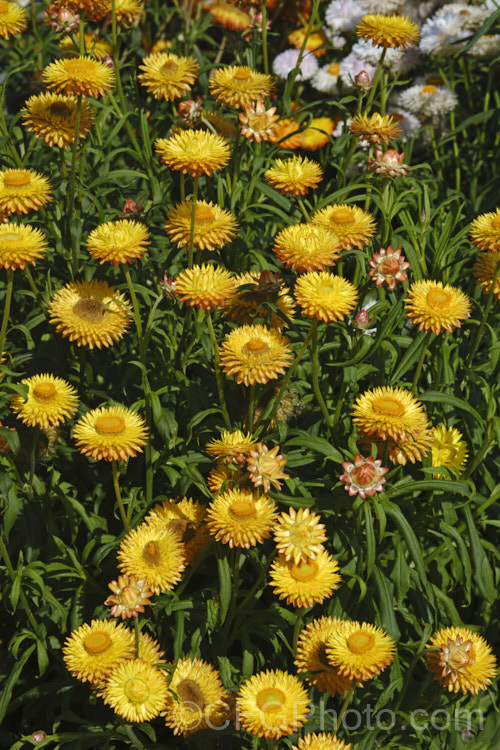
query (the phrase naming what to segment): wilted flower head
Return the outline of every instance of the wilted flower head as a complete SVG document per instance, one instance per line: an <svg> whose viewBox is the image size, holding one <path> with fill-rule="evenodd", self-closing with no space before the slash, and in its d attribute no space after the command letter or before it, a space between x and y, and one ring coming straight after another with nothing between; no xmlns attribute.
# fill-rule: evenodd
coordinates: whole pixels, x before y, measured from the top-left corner
<svg viewBox="0 0 500 750"><path fill-rule="evenodd" d="M387 285L390 289L394 289L398 281L407 281L406 269L410 268L410 264L401 253L401 248L394 250L390 244L386 249L380 247L380 251L372 256L370 263L371 268L369 273L370 277L374 280L377 286Z"/></svg>
<svg viewBox="0 0 500 750"><path fill-rule="evenodd" d="M344 473L338 478L342 481L346 483L344 489L352 496L359 494L363 500L368 496L372 497L378 492L384 491L382 486L386 481L384 476L390 469L381 466L382 461L371 456L366 458L359 454L355 456L354 462L342 462Z"/></svg>
<svg viewBox="0 0 500 750"><path fill-rule="evenodd" d="M374 170L376 174L380 174L389 177L399 177L406 176L410 167L403 163L405 152L398 153L395 149L389 149L383 153L380 149L376 149L375 158L371 158L368 162L370 169Z"/></svg>

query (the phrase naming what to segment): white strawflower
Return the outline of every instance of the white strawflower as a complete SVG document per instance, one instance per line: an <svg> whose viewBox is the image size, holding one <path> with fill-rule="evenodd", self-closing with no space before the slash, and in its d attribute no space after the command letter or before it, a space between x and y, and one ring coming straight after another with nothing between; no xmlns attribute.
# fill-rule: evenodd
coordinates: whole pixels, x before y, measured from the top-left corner
<svg viewBox="0 0 500 750"><path fill-rule="evenodd" d="M331 63L330 65L320 68L311 79L312 86L318 91L325 94L334 94L338 93L338 83L340 72L340 63Z"/></svg>
<svg viewBox="0 0 500 750"><path fill-rule="evenodd" d="M500 56L500 35L497 34L493 35L488 34L482 36L476 43L469 48L468 53L472 56L485 59L491 59Z"/></svg>
<svg viewBox="0 0 500 750"><path fill-rule="evenodd" d="M278 76L285 79L296 67L300 52L300 50L294 49L288 49L278 55L273 62L273 72ZM296 80L307 80L311 79L318 69L318 65L317 58L313 55L308 53L303 55L299 68Z"/></svg>
<svg viewBox="0 0 500 750"><path fill-rule="evenodd" d="M401 4L401 0L359 0L366 15L367 14L377 14L390 15L398 9Z"/></svg>
<svg viewBox="0 0 500 750"><path fill-rule="evenodd" d="M430 84L424 85L415 85L404 91L398 96L399 104L405 109L417 116L438 116L446 114L454 109L458 103L458 96L451 90L443 86L437 86Z"/></svg>
<svg viewBox="0 0 500 750"><path fill-rule="evenodd" d="M351 52L340 62L340 78L346 87L354 87L354 77L364 69L371 79L373 81L376 71L376 66L372 65L367 61L359 58Z"/></svg>
<svg viewBox="0 0 500 750"><path fill-rule="evenodd" d="M347 42L346 38L340 34L336 33L335 30L328 26L324 26L322 30L333 48L336 49L343 49Z"/></svg>
<svg viewBox="0 0 500 750"><path fill-rule="evenodd" d="M361 18L366 12L357 0L332 0L325 11L325 21L334 31L347 31L355 28L359 22Z"/></svg>

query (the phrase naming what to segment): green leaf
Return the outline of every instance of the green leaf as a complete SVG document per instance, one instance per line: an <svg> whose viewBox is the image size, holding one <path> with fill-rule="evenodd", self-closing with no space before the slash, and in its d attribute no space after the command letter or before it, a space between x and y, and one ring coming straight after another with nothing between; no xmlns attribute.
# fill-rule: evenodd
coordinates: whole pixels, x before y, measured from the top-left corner
<svg viewBox="0 0 500 750"><path fill-rule="evenodd" d="M440 527L442 532L453 540L457 547L461 564L463 568L465 580L465 588L467 603L470 604L471 598L471 591L472 569L471 563L467 549L462 537L456 528L441 520Z"/></svg>
<svg viewBox="0 0 500 750"><path fill-rule="evenodd" d="M419 400L433 402L443 404L467 411L469 413L475 418L480 425L484 425L484 420L474 408L466 401L445 393L430 390L418 395Z"/></svg>
<svg viewBox="0 0 500 750"><path fill-rule="evenodd" d="M428 491L440 491L448 494L458 494L466 496L470 496L470 486L468 482L461 480L443 479L409 480L405 479L395 485L385 493L386 497L391 499L400 495L408 496L411 493L417 492L420 493Z"/></svg>
<svg viewBox="0 0 500 750"><path fill-rule="evenodd" d="M374 529L372 509L369 501L363 504L363 511L365 524L366 544L366 578L369 579L375 565L376 551L376 545Z"/></svg>
<svg viewBox="0 0 500 750"><path fill-rule="evenodd" d="M230 604L232 593L232 583L231 570L228 558L223 551L218 551L217 564L219 579L219 595L220 617L220 624L223 624L226 618Z"/></svg>
<svg viewBox="0 0 500 750"><path fill-rule="evenodd" d="M305 432L301 432L299 437L295 437L287 441L286 446L291 446L299 445L304 448L313 450L315 452L326 456L337 463L342 463L345 459L326 439L313 436Z"/></svg>
<svg viewBox="0 0 500 750"><path fill-rule="evenodd" d="M465 517L471 545L472 559L475 571L475 581L483 597L490 602L494 602L497 594L494 582L492 569L481 544L481 540L473 519L470 506L465 506L462 510Z"/></svg>
<svg viewBox="0 0 500 750"><path fill-rule="evenodd" d="M379 620L380 624L395 640L399 640L401 634L394 613L393 595L389 587L389 583L380 568L375 566L373 572L373 577L378 593L378 599L377 603L380 615Z"/></svg>
<svg viewBox="0 0 500 750"><path fill-rule="evenodd" d="M18 657L8 678L6 683L4 682L0 696L0 723L2 722L6 714L12 693L13 689L24 666L35 649L37 645L34 643L26 650L20 658Z"/></svg>

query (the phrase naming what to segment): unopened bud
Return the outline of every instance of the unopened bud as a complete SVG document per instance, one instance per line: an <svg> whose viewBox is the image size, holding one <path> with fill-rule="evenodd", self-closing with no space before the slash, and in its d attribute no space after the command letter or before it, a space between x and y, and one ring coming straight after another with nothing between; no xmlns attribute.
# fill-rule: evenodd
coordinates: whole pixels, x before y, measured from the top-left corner
<svg viewBox="0 0 500 750"><path fill-rule="evenodd" d="M108 54L106 54L102 61L108 68L114 68L114 63L112 57Z"/></svg>
<svg viewBox="0 0 500 750"><path fill-rule="evenodd" d="M362 310L358 312L354 318L354 326L360 330L365 330L369 328L371 324L370 318L366 310L362 309Z"/></svg>
<svg viewBox="0 0 500 750"><path fill-rule="evenodd" d="M34 742L38 743L43 741L47 736L46 732L42 730L38 730L31 735L30 739Z"/></svg>
<svg viewBox="0 0 500 750"><path fill-rule="evenodd" d="M369 75L367 71L363 69L359 73L354 76L354 82L356 86L364 91L368 91L373 85L373 80L371 80Z"/></svg>
<svg viewBox="0 0 500 750"><path fill-rule="evenodd" d="M140 214L142 210L140 202L131 199L127 199L124 204L123 209L123 216L127 216Z"/></svg>

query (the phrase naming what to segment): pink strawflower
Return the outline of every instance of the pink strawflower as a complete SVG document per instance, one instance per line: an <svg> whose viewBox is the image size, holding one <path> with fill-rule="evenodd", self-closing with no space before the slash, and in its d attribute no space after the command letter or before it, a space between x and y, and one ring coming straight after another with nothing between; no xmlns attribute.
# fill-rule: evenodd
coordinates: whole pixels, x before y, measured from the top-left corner
<svg viewBox="0 0 500 750"><path fill-rule="evenodd" d="M407 281L407 276L406 271L410 266L401 253L401 248L394 250L390 244L387 249L381 248L379 252L374 254L369 262L371 267L369 274L375 281L377 286L387 285L390 289L394 289L398 281Z"/></svg>
<svg viewBox="0 0 500 750"><path fill-rule="evenodd" d="M372 497L378 492L383 491L383 485L386 481L384 476L390 469L381 466L382 461L371 456L366 458L359 454L355 456L354 462L342 462L344 473L338 478L345 483L344 489L352 496L359 494L363 500L368 496Z"/></svg>
<svg viewBox="0 0 500 750"><path fill-rule="evenodd" d="M371 158L368 163L370 168L375 171L375 173L390 177L401 177L407 175L410 166L403 163L405 152L398 153L395 149L389 149L383 153L379 148L375 153L375 158Z"/></svg>

